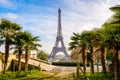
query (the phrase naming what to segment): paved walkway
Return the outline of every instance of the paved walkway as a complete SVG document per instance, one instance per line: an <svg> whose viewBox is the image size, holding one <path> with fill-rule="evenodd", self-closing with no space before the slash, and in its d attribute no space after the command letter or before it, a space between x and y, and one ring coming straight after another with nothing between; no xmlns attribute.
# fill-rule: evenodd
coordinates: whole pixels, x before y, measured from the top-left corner
<svg viewBox="0 0 120 80"><path fill-rule="evenodd" d="M72 67L62 66L56 66L51 70L49 71L52 72L56 72L65 71L76 72L76 67ZM99 72L103 71L102 70L102 67L100 65L99 67ZM88 72L90 72L90 67L87 67L86 70ZM94 66L94 69L96 73L97 71L97 66ZM81 67L82 69L84 68L82 67ZM81 72L81 71L80 70L80 72Z"/></svg>
<svg viewBox="0 0 120 80"><path fill-rule="evenodd" d="M76 71L76 67L72 67L60 66L55 66L55 68L54 68L49 72L55 72L66 71L75 72Z"/></svg>
<svg viewBox="0 0 120 80"><path fill-rule="evenodd" d="M76 73L76 67L72 67L62 66L55 66L55 68L53 68L50 72L49 70L50 73L57 72L57 73L54 77L66 78L70 77L68 78L72 78L70 80L73 78L74 74L72 73ZM99 67L99 72L103 71L102 70L102 67L100 65ZM90 67L87 67L86 70L88 72L90 72ZM94 66L95 70L96 73L97 71L97 66ZM81 67L82 69L84 68L82 67ZM81 71L80 70L80 72L81 72Z"/></svg>
<svg viewBox="0 0 120 80"><path fill-rule="evenodd" d="M73 78L73 72L67 71L62 71L60 72L56 75L54 77L67 78Z"/></svg>

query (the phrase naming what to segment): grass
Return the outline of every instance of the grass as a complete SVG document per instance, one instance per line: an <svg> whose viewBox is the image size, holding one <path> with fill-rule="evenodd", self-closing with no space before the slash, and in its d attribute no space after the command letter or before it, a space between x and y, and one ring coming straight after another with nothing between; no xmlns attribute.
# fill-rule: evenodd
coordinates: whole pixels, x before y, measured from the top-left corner
<svg viewBox="0 0 120 80"><path fill-rule="evenodd" d="M86 77L90 79L88 80L107 80L108 78L112 78L114 76L110 73L107 73L106 75L101 72L102 73L97 73L93 74L89 73L86 73ZM84 78L82 74L79 75L81 76L79 77Z"/></svg>
<svg viewBox="0 0 120 80"><path fill-rule="evenodd" d="M27 76L24 71L16 72L9 72L11 71L7 72L5 73L7 74L2 75L4 74L0 73L0 80L74 80L72 79L68 78L70 79L65 78L55 77L53 77L59 73L60 72L53 72L55 73L47 72L42 72L38 70L30 70L29 72L28 70Z"/></svg>
<svg viewBox="0 0 120 80"><path fill-rule="evenodd" d="M26 78L32 78L37 77L35 78L39 77L43 77L47 75L45 74L44 74L41 72L37 70L30 70L29 72L28 70L27 76L24 71L18 72L7 72L7 73L3 75L1 72L0 76L0 80L30 80Z"/></svg>
<svg viewBox="0 0 120 80"><path fill-rule="evenodd" d="M83 77L82 73L80 73L80 77L79 78L75 78L73 75L73 74L69 76L64 78L62 77L56 77L54 76L60 73L58 72L53 72L55 73L51 72L42 72L38 70L30 70L29 72L28 70L27 76L24 71L18 72L7 72L4 76L1 72L0 75L0 80L85 80L80 78L84 78ZM90 79L88 80L106 80L111 77L113 76L109 73L106 75L105 75L102 73L96 73L92 75L93 74L87 73L86 72L86 76Z"/></svg>

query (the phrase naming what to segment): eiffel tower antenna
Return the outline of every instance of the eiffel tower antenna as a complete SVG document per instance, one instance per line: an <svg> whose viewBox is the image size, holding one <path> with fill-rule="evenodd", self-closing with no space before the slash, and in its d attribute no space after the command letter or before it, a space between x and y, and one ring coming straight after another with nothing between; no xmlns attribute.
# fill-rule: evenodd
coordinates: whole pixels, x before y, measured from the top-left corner
<svg viewBox="0 0 120 80"><path fill-rule="evenodd" d="M53 60L55 56L58 52L63 52L63 53L66 55L64 56L69 58L69 56L66 50L66 48L63 41L62 31L61 18L61 10L59 6L58 13L58 22L57 35L55 44L49 56L49 60L50 59L52 58ZM59 48L59 43L61 43L61 46Z"/></svg>
<svg viewBox="0 0 120 80"><path fill-rule="evenodd" d="M60 6L61 0L58 0L59 7L60 9Z"/></svg>

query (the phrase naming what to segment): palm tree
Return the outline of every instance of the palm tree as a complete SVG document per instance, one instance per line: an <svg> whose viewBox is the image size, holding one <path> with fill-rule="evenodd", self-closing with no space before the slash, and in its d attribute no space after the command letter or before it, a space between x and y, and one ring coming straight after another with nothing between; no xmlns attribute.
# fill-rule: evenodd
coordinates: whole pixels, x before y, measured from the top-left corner
<svg viewBox="0 0 120 80"><path fill-rule="evenodd" d="M24 35L25 37L25 32L18 32L15 37L15 43L14 41L15 45L14 43L15 47L15 52L18 52L18 71L21 71L21 61L22 55L24 48L25 44L25 40Z"/></svg>
<svg viewBox="0 0 120 80"><path fill-rule="evenodd" d="M81 49L82 55L83 67L84 75L86 73L86 69L87 59L86 49L86 45L84 39L81 39L81 45L82 51Z"/></svg>
<svg viewBox="0 0 120 80"><path fill-rule="evenodd" d="M79 42L79 44L81 48L82 57L83 65L84 75L86 72L87 57L86 51L87 45L86 35L85 32L87 31L83 31L79 37L80 44Z"/></svg>
<svg viewBox="0 0 120 80"><path fill-rule="evenodd" d="M85 31L83 32L82 33L83 39L85 42L86 46L89 51L90 56L91 68L90 66L91 70L90 68L92 74L94 74L94 64L93 53L93 49L94 45L93 44L95 37L94 32L92 31Z"/></svg>
<svg viewBox="0 0 120 80"><path fill-rule="evenodd" d="M100 47L101 55L101 59L103 72L105 75L107 73L106 64L106 48L104 47Z"/></svg>
<svg viewBox="0 0 120 80"><path fill-rule="evenodd" d="M104 33L105 39L106 44L110 47L108 48L112 48L114 52L114 70L115 80L119 80L120 78L120 76L119 71L120 73L119 64L120 66L119 57L120 43L120 5L116 5L118 6L112 7L109 9L111 10L116 13L109 19L109 20L104 23L102 28L104 29Z"/></svg>
<svg viewBox="0 0 120 80"><path fill-rule="evenodd" d="M76 59L73 60L77 60L77 64L76 71L77 77L79 77L79 71L80 65L79 67L80 63L79 65L79 59L80 49L79 51L80 47L80 34L78 33L73 33L73 36L71 36L71 40L72 40L69 44L70 48L69 46L69 50L72 50L71 58L75 57Z"/></svg>
<svg viewBox="0 0 120 80"><path fill-rule="evenodd" d="M1 31L1 35L2 39L5 43L5 54L4 67L3 74L5 74L8 60L9 54L9 49L13 39L13 37L15 33L16 32L20 30L22 28L18 25L19 24L13 23L10 21L6 19L1 19L0 27Z"/></svg>
<svg viewBox="0 0 120 80"><path fill-rule="evenodd" d="M0 48L2 44L3 46L4 42L2 38L2 30L0 26ZM2 66L2 71L3 71L4 59L4 55L1 51L0 53L2 57L2 63L1 68Z"/></svg>
<svg viewBox="0 0 120 80"><path fill-rule="evenodd" d="M90 31L89 35L90 33L91 37L89 36L87 40L89 40L88 43L89 43L91 39L91 45L89 46L92 46L97 50L93 52L97 52L96 51L101 53L101 56L102 68L105 75L107 73L106 66L106 51L107 47L106 49L107 46L105 46L106 44L104 40L104 36L102 35L104 35L103 31L104 33L103 29L92 29L94 30ZM93 53L93 55L94 55L94 54Z"/></svg>
<svg viewBox="0 0 120 80"><path fill-rule="evenodd" d="M96 50L95 51L97 56L100 52L100 54L99 57L97 57L98 60L100 56L101 59L102 67L102 69L104 74L107 74L106 61L106 57L107 49L104 47L100 47ZM97 53L98 53L98 54L97 55ZM98 67L98 66L97 65L97 67Z"/></svg>
<svg viewBox="0 0 120 80"><path fill-rule="evenodd" d="M25 72L29 71L28 70L28 63L30 52L30 50L34 50L38 48L36 47L41 47L41 45L37 43L39 41L38 37L33 37L31 33L27 32L25 32L25 38L24 36L25 40Z"/></svg>

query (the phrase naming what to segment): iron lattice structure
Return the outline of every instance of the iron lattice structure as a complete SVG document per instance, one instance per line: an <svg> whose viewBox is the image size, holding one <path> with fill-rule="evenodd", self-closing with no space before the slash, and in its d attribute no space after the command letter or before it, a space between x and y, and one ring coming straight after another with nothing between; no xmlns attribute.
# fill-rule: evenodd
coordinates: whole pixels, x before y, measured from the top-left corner
<svg viewBox="0 0 120 80"><path fill-rule="evenodd" d="M55 55L59 52L63 52L63 53L66 55L64 56L69 58L69 56L66 50L66 48L63 41L62 31L61 22L61 9L59 7L58 12L58 24L57 35L55 44L49 56L49 60L50 58L53 59L54 59ZM59 42L61 45L62 46L59 46Z"/></svg>

